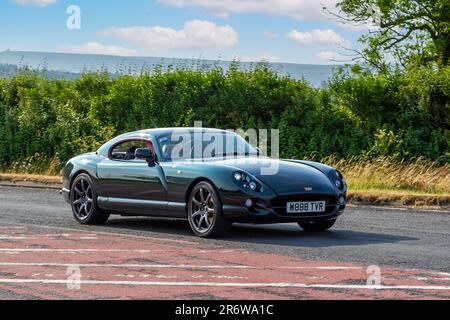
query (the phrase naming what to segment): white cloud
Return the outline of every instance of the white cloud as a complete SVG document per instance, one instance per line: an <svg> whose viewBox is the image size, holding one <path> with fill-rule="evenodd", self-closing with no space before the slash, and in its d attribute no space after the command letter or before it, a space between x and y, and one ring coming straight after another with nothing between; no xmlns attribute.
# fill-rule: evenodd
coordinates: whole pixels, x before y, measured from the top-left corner
<svg viewBox="0 0 450 320"><path fill-rule="evenodd" d="M133 49L129 49L121 47L115 46L105 46L99 43L95 42L91 42L83 45L68 45L59 47L58 49L60 52L71 53L94 54L112 55L123 56L132 56L137 55L137 51Z"/></svg>
<svg viewBox="0 0 450 320"><path fill-rule="evenodd" d="M17 4L25 6L37 6L44 7L55 3L59 0L14 0Z"/></svg>
<svg viewBox="0 0 450 320"><path fill-rule="evenodd" d="M105 30L99 32L99 36L109 36L124 40L142 47L148 51L152 52L173 49L221 49L234 46L238 43L238 35L231 26L218 26L212 22L200 20L194 20L185 23L183 29L179 30L159 26L149 27L135 26L137 27L111 27Z"/></svg>
<svg viewBox="0 0 450 320"><path fill-rule="evenodd" d="M349 58L347 57L346 57L338 53L337 53L330 51L326 51L316 54L317 59L318 58L324 61L343 61Z"/></svg>
<svg viewBox="0 0 450 320"><path fill-rule="evenodd" d="M315 29L305 32L301 32L296 30L289 32L286 36L291 39L301 44L314 45L312 44L327 45L336 45L344 47L349 48L351 47L351 43L347 40L343 38L332 29L319 30L321 29Z"/></svg>
<svg viewBox="0 0 450 320"><path fill-rule="evenodd" d="M327 18L327 14L323 12L323 7L334 8L338 0L323 0L319 1L311 0L228 0L159 0L159 2L169 6L180 8L194 7L203 9L217 16L224 18L228 18L231 14L254 13L261 13L276 16L284 16L300 20L314 20L319 18L323 20Z"/></svg>

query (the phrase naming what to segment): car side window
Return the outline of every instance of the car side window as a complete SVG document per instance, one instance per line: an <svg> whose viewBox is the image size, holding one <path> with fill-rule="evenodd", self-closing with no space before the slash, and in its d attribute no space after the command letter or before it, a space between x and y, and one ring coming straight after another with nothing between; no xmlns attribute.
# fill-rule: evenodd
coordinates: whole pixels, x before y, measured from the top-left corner
<svg viewBox="0 0 450 320"><path fill-rule="evenodd" d="M145 148L145 141L136 139L137 140L128 140L118 144L114 146L110 153L110 158L113 160L122 160L129 161L136 160L135 157L135 153L136 149L141 148Z"/></svg>

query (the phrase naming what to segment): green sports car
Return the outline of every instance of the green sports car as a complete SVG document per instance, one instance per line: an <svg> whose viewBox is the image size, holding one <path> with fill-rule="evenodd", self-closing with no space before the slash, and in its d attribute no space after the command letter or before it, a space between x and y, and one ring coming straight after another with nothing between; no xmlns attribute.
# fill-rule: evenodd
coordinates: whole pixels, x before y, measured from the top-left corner
<svg viewBox="0 0 450 320"><path fill-rule="evenodd" d="M347 186L344 178L339 171L326 165L309 161L273 159L262 155L260 150L252 146L242 137L232 132L214 129L182 128L165 128L137 131L121 135L111 140L92 153L83 154L69 160L64 169L62 195L71 206L75 219L82 224L101 224L106 222L110 215L165 217L188 220L193 232L199 237L221 237L228 232L233 222L246 223L298 223L305 231L323 231L332 227L345 208ZM227 148L210 147L212 140Z"/></svg>

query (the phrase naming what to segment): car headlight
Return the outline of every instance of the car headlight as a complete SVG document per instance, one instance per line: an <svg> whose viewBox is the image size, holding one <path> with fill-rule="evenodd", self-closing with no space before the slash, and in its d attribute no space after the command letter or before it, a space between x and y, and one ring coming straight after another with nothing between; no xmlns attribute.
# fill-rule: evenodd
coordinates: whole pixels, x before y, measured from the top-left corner
<svg viewBox="0 0 450 320"><path fill-rule="evenodd" d="M335 170L335 177L334 181L335 185L339 190L344 191L345 191L346 187L346 183L344 178L342 174L337 170Z"/></svg>
<svg viewBox="0 0 450 320"><path fill-rule="evenodd" d="M244 176L243 173L239 172L235 172L234 175L234 179L238 181L240 181L244 180Z"/></svg>
<svg viewBox="0 0 450 320"><path fill-rule="evenodd" d="M246 189L248 189L253 191L260 192L262 191L262 187L254 178L244 172L238 171L233 174L233 176L234 180L241 186Z"/></svg>

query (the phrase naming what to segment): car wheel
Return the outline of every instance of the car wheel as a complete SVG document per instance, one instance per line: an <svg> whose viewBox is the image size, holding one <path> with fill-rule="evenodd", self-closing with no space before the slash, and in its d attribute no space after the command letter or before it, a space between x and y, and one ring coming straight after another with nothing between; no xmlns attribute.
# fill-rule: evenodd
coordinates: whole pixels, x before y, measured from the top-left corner
<svg viewBox="0 0 450 320"><path fill-rule="evenodd" d="M109 214L101 210L97 205L97 196L95 188L89 175L85 174L80 174L73 181L70 193L70 200L73 214L75 218L80 224L93 225L103 224L108 220Z"/></svg>
<svg viewBox="0 0 450 320"><path fill-rule="evenodd" d="M325 231L333 227L336 222L336 220L327 220L323 221L319 221L307 223L298 223L301 228L306 231Z"/></svg>
<svg viewBox="0 0 450 320"><path fill-rule="evenodd" d="M227 234L231 226L231 222L223 217L223 208L220 197L214 187L209 182L199 182L193 189L189 197L188 206L188 219L192 230L197 236L205 238L214 238L221 237Z"/></svg>

